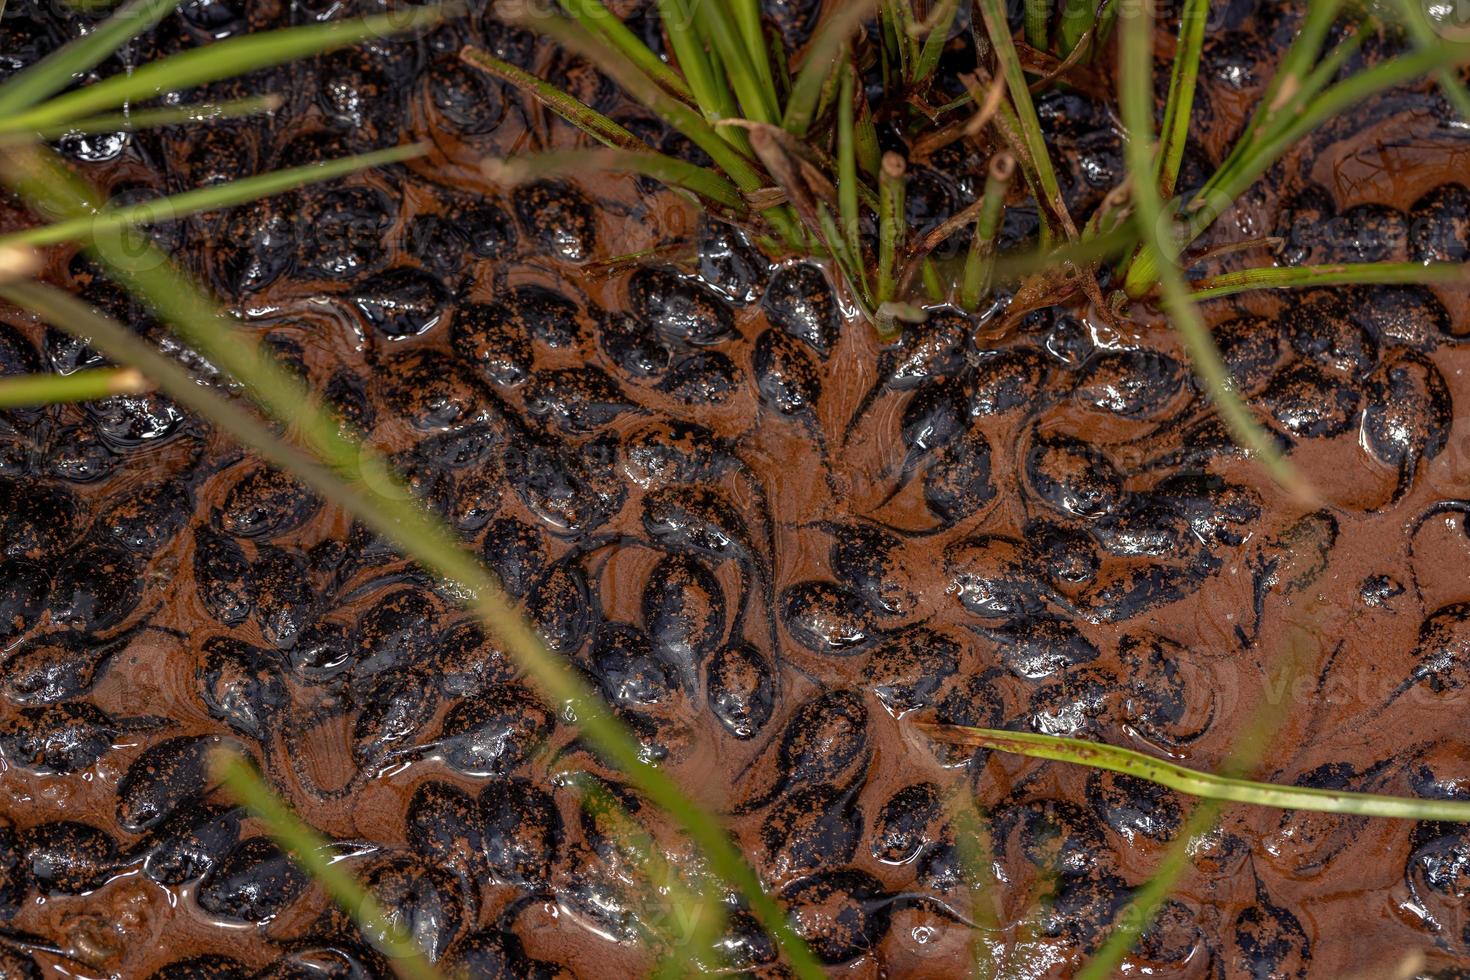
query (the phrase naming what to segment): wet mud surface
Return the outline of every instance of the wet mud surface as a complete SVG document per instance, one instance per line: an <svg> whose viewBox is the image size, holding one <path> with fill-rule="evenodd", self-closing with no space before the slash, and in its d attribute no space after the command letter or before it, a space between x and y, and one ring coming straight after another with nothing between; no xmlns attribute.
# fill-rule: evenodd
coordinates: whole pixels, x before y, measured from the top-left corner
<svg viewBox="0 0 1470 980"><path fill-rule="evenodd" d="M957 976L970 958L975 911L945 798L967 787L990 815L997 875L991 944L1013 976L1068 976L1180 832L1190 801L1124 777L939 746L912 729L914 717L1093 738L1216 769L1263 711L1283 720L1255 776L1295 784L1456 798L1470 792L1464 721L1470 670L1470 435L1464 290L1384 287L1238 297L1204 308L1242 391L1322 496L1313 506L1286 497L1234 449L1161 319L1122 333L1082 307L1048 307L998 339L943 309L887 350L844 315L822 268L793 260L771 267L736 230L704 223L675 196L623 176L497 189L479 176L479 161L572 137L454 57L471 42L557 78L634 129L668 140L594 71L478 14L420 39L370 45L194 95L286 94L278 115L177 133L64 140L60 149L112 195L139 197L416 138L433 143L429 158L159 228L154 237L214 289L441 513L690 794L720 814L835 976ZM678 865L691 848L584 745L454 600L359 525L155 394L0 417L0 975L263 977L388 975L354 927L211 785L202 760L220 742L237 743L439 961L478 976L639 976L651 965L648 872L620 850L615 823L579 806L588 777L600 781ZM1191 870L1127 961L1129 975L1191 978L1388 976L1416 950L1439 977L1470 968L1470 833L1458 827L1235 808L1191 851ZM1312 137L1217 226L1206 244L1279 234L1281 262L1464 259L1470 254L1466 132L1428 85L1370 102ZM1224 152L1296 21L1291 6L1230 4L1210 36L1197 117L1196 182ZM1074 207L1095 205L1122 174L1107 105L1078 91L1042 103ZM127 53L136 60L246 30L340 13L335 6L190 2ZM222 383L80 254L54 249L46 273ZM95 354L10 308L0 308L0 371L89 367ZM952 147L915 171L911 219L920 224L974 200L986 154ZM82 29L77 17L10 3L0 51L20 65ZM772 944L737 910L716 967L778 977ZM812 4L782 4L780 22L798 44ZM6 227L35 221L7 199ZM1011 243L1033 231L1012 208Z"/></svg>

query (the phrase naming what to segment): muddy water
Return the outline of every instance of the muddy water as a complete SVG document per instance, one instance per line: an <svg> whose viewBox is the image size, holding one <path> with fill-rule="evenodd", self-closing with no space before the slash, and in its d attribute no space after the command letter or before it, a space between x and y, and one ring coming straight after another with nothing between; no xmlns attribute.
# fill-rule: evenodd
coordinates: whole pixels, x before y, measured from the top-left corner
<svg viewBox="0 0 1470 980"><path fill-rule="evenodd" d="M1242 389L1320 495L1315 503L1288 499L1234 451L1165 324L1145 314L1121 328L1081 307L1053 307L977 348L969 324L943 310L888 351L851 324L818 267L767 263L734 231L706 226L679 199L620 176L505 191L477 176L481 158L569 140L569 133L453 62L461 43L491 44L639 125L598 76L478 17L418 41L378 45L209 92L283 91L291 101L277 117L181 134L68 142L62 147L102 186L136 196L411 138L433 144L427 159L173 226L157 234L441 511L692 796L724 815L771 892L779 894L836 975L956 976L972 954L974 907L943 799L968 789L993 820L996 931L982 937L1015 976L1067 976L1177 836L1189 802L1138 782L928 743L909 723L921 717L1094 738L1214 769L1262 716L1279 727L1255 774L1276 781L1404 794L1466 794L1467 453L1464 290L1379 289L1245 297L1205 308ZM53 968L77 976L217 976L384 973L356 932L209 786L198 761L219 740L235 741L441 959L479 975L639 975L650 966L648 872L620 852L610 823L581 813L576 774L617 780L457 609L452 589L427 580L354 523L157 396L4 416L4 661L0 671L0 912L5 976ZM1470 839L1451 828L1235 808L1191 851L1191 870L1127 967L1150 976L1387 976L1416 951L1435 969L1470 965L1463 869ZM1314 137L1219 225L1214 242L1279 233L1283 261L1465 258L1470 196L1455 184L1468 143L1427 88L1375 101ZM1234 4L1210 39L1195 164L1220 159L1295 15ZM1070 95L1042 105L1079 209L1117 179L1117 140L1101 103ZM130 58L319 12L205 3L166 21ZM90 354L5 308L5 371L85 367ZM54 250L47 275L148 334L159 329L78 255ZM941 212L967 203L984 155L950 151L918 171L919 200ZM46 51L79 25L11 3L5 51ZM768 944L740 913L724 945L734 968L778 976ZM690 849L645 802L615 790L678 866ZM212 384L210 365L172 347ZM7 201L7 226L31 220Z"/></svg>

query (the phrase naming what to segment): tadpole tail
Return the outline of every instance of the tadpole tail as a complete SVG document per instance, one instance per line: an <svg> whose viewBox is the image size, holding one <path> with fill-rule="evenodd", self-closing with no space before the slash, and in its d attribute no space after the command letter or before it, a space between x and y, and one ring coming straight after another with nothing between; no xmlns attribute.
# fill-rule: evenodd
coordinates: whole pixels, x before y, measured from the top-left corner
<svg viewBox="0 0 1470 980"><path fill-rule="evenodd" d="M313 717L299 729L296 725L289 723L283 727L282 736L292 776L298 787L315 801L323 803L339 801L357 791L365 781L364 771L366 767L359 767L341 788L331 789L319 785L314 777L306 770L305 761L308 754L299 739L305 730L330 717L329 712L324 711ZM262 769L270 764L270 753L266 746L261 746L264 756Z"/></svg>
<svg viewBox="0 0 1470 980"><path fill-rule="evenodd" d="M875 382L865 394L844 428L841 444L845 449L858 425L865 417L879 397L887 388L887 382L880 380Z"/></svg>

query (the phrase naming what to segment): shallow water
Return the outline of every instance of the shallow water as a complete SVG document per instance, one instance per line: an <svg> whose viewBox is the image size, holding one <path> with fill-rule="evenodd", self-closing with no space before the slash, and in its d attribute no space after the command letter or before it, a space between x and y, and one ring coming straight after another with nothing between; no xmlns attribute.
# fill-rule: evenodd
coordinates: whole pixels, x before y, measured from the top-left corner
<svg viewBox="0 0 1470 980"><path fill-rule="evenodd" d="M997 949L1010 976L1067 976L1176 836L1189 801L1119 777L931 744L908 723L915 717L1095 738L1215 769L1263 711L1281 723L1256 777L1373 792L1464 795L1469 450L1457 407L1468 399L1465 291L1386 288L1226 299L1204 310L1248 398L1322 497L1317 506L1289 499L1232 449L1167 326L1145 315L1122 332L1084 308L1053 307L976 349L969 325L942 311L893 351L846 323L821 270L796 262L770 268L732 231L706 227L680 200L620 176L507 192L478 177L479 160L570 138L452 60L463 42L520 52L626 115L594 75L474 18L424 38L331 57L209 93L283 91L290 101L273 119L64 147L101 186L148 192L408 139L430 140L430 157L168 228L158 236L381 448L504 580L548 638L605 691L688 793L727 817L743 848L840 976L954 976L969 959L974 912L941 798L967 786L994 820ZM219 738L251 750L278 788L448 963L503 961L507 974L632 975L646 970L647 874L619 852L606 824L582 815L568 773L610 773L441 591L361 530L159 398L3 416L6 658L0 668L1 911L6 975L28 976L27 960L79 976L143 976L197 955L220 977L299 968L382 970L345 923L213 795L193 761ZM1452 828L1235 807L1192 853L1193 868L1127 968L1154 977L1389 975L1414 950L1436 968L1470 967L1463 870L1470 838ZM1298 261L1464 256L1469 208L1451 187L1470 143L1429 87L1381 99L1315 135L1212 232L1211 242L1278 233ZM1293 21L1272 7L1211 34L1198 118L1213 160L1270 71L1274 35ZM1075 202L1105 193L1118 145L1101 106L1079 98L1046 106ZM139 44L142 54L313 13L208 3ZM79 367L86 354L3 307L5 371ZM48 254L48 276L149 332L150 320L67 249ZM967 204L980 158L948 154L925 173L935 199ZM46 51L77 24L11 3L4 30ZM737 967L775 976L767 944L747 929L727 942ZM689 849L645 804L624 800L678 865ZM7 201L6 226L29 220Z"/></svg>

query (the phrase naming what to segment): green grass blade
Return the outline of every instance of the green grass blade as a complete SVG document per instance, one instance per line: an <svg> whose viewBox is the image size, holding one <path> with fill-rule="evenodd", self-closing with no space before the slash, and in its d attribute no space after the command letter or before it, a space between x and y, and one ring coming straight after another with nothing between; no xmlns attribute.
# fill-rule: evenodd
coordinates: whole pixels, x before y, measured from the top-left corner
<svg viewBox="0 0 1470 980"><path fill-rule="evenodd" d="M1181 13L1178 38L1162 127L1163 135L1155 171L1161 196L1165 199L1172 197L1185 150L1200 67L1204 32L1209 13L1209 0L1186 0Z"/></svg>
<svg viewBox="0 0 1470 980"><path fill-rule="evenodd" d="M178 91L392 34L402 33L440 23L446 15L445 7L425 7L385 15L276 30L232 38L197 48L189 49L56 98L12 117L7 126L13 129L45 128L115 109L130 102L148 100L167 92Z"/></svg>
<svg viewBox="0 0 1470 980"><path fill-rule="evenodd" d="M175 107L138 110L90 117L43 129L20 132L6 130L6 122L0 120L0 146L17 145L39 139L50 140L71 134L108 133L136 131L165 126L190 126L272 112L278 109L284 101L277 94L213 103L200 103Z"/></svg>
<svg viewBox="0 0 1470 980"><path fill-rule="evenodd" d="M694 28L694 19L682 0L656 0L658 11L671 47L681 70L706 121L714 122L735 116L735 105L726 86L717 78L713 67ZM535 30L534 22L523 25ZM735 139L734 133L721 138Z"/></svg>
<svg viewBox="0 0 1470 980"><path fill-rule="evenodd" d="M759 122L774 123L779 114L774 98L774 87L767 88L760 72L751 61L741 33L726 2L712 2L701 0L692 7L700 32L707 40L711 51L717 53L719 62L723 65L729 85L735 93L745 118ZM767 63L763 57L760 63Z"/></svg>
<svg viewBox="0 0 1470 980"><path fill-rule="evenodd" d="M1174 222L1167 216L1152 177L1153 108L1152 53L1153 22L1150 10L1130 10L1122 19L1119 56L1119 102L1126 132L1126 158L1135 206L1134 221L1141 239L1160 259L1158 279L1167 312L1233 439L1253 454L1276 482L1303 501L1314 496L1298 473L1281 454L1274 439L1263 430L1239 398L1218 349L1192 300L1178 265L1179 245L1173 234Z"/></svg>
<svg viewBox="0 0 1470 980"><path fill-rule="evenodd" d="M1421 48L1435 44L1439 36L1419 0L1393 0L1399 12L1399 19L1414 44ZM1435 77L1447 99L1464 122L1470 122L1470 93L1450 69L1442 67L1435 71Z"/></svg>
<svg viewBox="0 0 1470 980"><path fill-rule="evenodd" d="M374 896L329 856L327 841L302 821L267 785L251 764L238 753L224 752L213 761L215 778L262 823L275 842L352 917L371 944L388 956L395 972L410 980L442 980L441 976L411 937L400 925L389 920Z"/></svg>
<svg viewBox="0 0 1470 980"><path fill-rule="evenodd" d="M1310 266L1254 268L1222 274L1192 282L1191 300L1198 301L1221 298L1252 290L1282 288L1308 288L1335 285L1402 284L1430 284L1465 285L1470 279L1470 266L1459 263L1359 263Z"/></svg>
<svg viewBox="0 0 1470 980"><path fill-rule="evenodd" d="M961 307L972 312L977 311L982 296L992 277L995 243L1003 216L1005 198L1015 168L1014 159L1002 151L991 160L982 199L982 206L966 260L961 287Z"/></svg>
<svg viewBox="0 0 1470 980"><path fill-rule="evenodd" d="M748 59L758 72L760 83L768 93L773 106L778 106L780 102L776 79L779 66L773 64L771 49L767 44L762 19L762 13L759 0L732 0L733 14L746 49Z"/></svg>
<svg viewBox="0 0 1470 980"><path fill-rule="evenodd" d="M142 373L132 368L96 368L76 371L66 375L50 373L12 376L0 379L0 409L18 408L91 401L118 395L144 393L152 388Z"/></svg>
<svg viewBox="0 0 1470 980"><path fill-rule="evenodd" d="M571 175L593 171L625 172L644 175L674 187L689 191L734 212L746 211L746 203L738 189L721 175L703 167L654 151L632 151L612 149L558 151L485 162L484 171L491 180L508 187L541 177Z"/></svg>
<svg viewBox="0 0 1470 980"><path fill-rule="evenodd" d="M959 9L959 0L941 0L938 16L934 18L934 26L925 40L914 71L914 81L917 85L927 80L937 67Z"/></svg>
<svg viewBox="0 0 1470 980"><path fill-rule="evenodd" d="M694 97L687 83L652 51L635 35L599 0L561 0L563 6L571 16L586 28L600 35L655 81L671 93L690 102Z"/></svg>
<svg viewBox="0 0 1470 980"><path fill-rule="evenodd" d="M793 83L781 123L787 131L798 138L804 138L810 129L825 84L840 56L842 49L872 12L876 0L851 0L822 20L813 39L808 46L803 64Z"/></svg>
<svg viewBox="0 0 1470 980"><path fill-rule="evenodd" d="M552 85L483 50L467 46L460 51L460 58L468 64L508 83L537 100L568 122L596 140L611 148L631 150L648 149L644 142L624 127Z"/></svg>
<svg viewBox="0 0 1470 980"><path fill-rule="evenodd" d="M898 246L905 236L906 228L904 203L906 176L906 164L902 157L895 153L884 154L880 178L879 255L876 300L879 305L895 300Z"/></svg>
<svg viewBox="0 0 1470 980"><path fill-rule="evenodd" d="M976 0L1007 86L1007 96L1014 106L1014 120L1024 144L1020 149L1029 158L1025 162L1035 174L1045 198L1044 203L1066 226L1070 224L1056 174L1051 162L1022 66L1016 51L1006 18L1004 0ZM1066 228L1069 235L1075 238L1075 229Z"/></svg>
<svg viewBox="0 0 1470 980"><path fill-rule="evenodd" d="M1394 796L1263 783L1191 769L1137 751L1079 739L1031 733L920 723L919 728L932 738L972 747L992 749L1042 759L1065 762L1130 775L1197 798L1294 810L1416 820L1470 822L1470 802Z"/></svg>
<svg viewBox="0 0 1470 980"><path fill-rule="evenodd" d="M121 8L91 32L72 41L8 80L0 88L0 117L5 117L31 107L71 84L76 77L99 64L130 40L147 31L176 8L175 0L135 0Z"/></svg>
<svg viewBox="0 0 1470 980"><path fill-rule="evenodd" d="M116 280L148 303L182 340L245 385L246 390L270 415L289 421L295 434L325 465L314 465L213 391L195 383L175 362L163 357L128 330L102 336L110 324L78 300L45 287L15 283L2 294L47 316L57 326L90 338L111 359L136 366L182 405L197 411L358 518L431 573L463 586L468 604L525 674L552 702L567 705L582 734L642 793L674 819L703 850L711 872L742 894L759 921L776 938L799 978L817 980L823 976L818 962L714 816L688 799L668 774L644 759L642 746L576 673L547 647L488 572L462 546L444 524L425 512L370 448L345 437L332 417L315 407L297 378L273 361L256 341L174 268L166 256L148 244L125 264L116 261L115 244L98 240L91 249ZM51 153L41 150L0 158L0 171L9 185L29 199L64 215L84 209L94 195ZM393 488L392 494L370 491L367 486ZM37 304L50 301L52 313Z"/></svg>
<svg viewBox="0 0 1470 980"><path fill-rule="evenodd" d="M1059 54L1064 58L1071 55L1088 31L1092 29L1097 21L1098 5L1097 0L1064 0L1057 32L1057 45Z"/></svg>
<svg viewBox="0 0 1470 980"><path fill-rule="evenodd" d="M857 165L857 154L854 119L855 71L850 64L844 64L841 70L842 76L838 107L837 164L837 186L841 224L840 235L850 256L856 259L859 269L863 269ZM865 293L869 288L864 275L860 275L853 285Z"/></svg>
<svg viewBox="0 0 1470 980"><path fill-rule="evenodd" d="M7 245L46 246L131 227L163 223L279 194L299 187L330 180L355 172L420 156L428 151L425 144L410 144L346 158L276 171L120 207L103 207L95 213L0 236L0 247Z"/></svg>
<svg viewBox="0 0 1470 980"><path fill-rule="evenodd" d="M1047 51L1049 47L1049 23L1051 0L1024 0L1024 32L1028 45L1040 51Z"/></svg>

